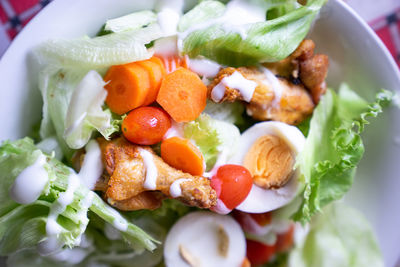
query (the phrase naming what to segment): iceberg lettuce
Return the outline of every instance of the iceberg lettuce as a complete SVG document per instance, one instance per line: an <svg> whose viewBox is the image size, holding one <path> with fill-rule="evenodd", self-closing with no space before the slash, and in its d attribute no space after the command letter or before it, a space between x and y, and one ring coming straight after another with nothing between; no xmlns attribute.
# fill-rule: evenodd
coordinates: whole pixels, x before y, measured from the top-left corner
<svg viewBox="0 0 400 267"><path fill-rule="evenodd" d="M310 126L304 149L299 156L297 163L301 171L305 183L304 198L303 202L300 208L294 216L295 220L303 222L309 221L312 215L319 211L322 207L335 200L342 198L352 185L357 165L361 159L364 152L364 147L360 135L368 121L367 117L375 117L382 112L382 108L390 103L393 95L391 92L383 90L377 94L374 102L369 103L360 97L345 84L341 86L338 94L331 90L328 90L315 110L312 118L310 122Z"/></svg>
<svg viewBox="0 0 400 267"><path fill-rule="evenodd" d="M193 141L198 146L204 157L206 165L206 169L209 170L213 167L220 155L224 152L228 156L235 152L236 145L240 135L239 129L231 123L214 119L206 114L201 114L195 121L189 122L184 124L183 129L184 137Z"/></svg>
<svg viewBox="0 0 400 267"><path fill-rule="evenodd" d="M325 208L322 213L314 217L311 223L309 232L306 237L297 244L295 248L290 254L288 267L328 267L332 266L339 267L356 267L361 266L384 267L381 253L372 230L367 221L359 212L341 203L334 203Z"/></svg>
<svg viewBox="0 0 400 267"><path fill-rule="evenodd" d="M54 222L61 231L55 236L46 236L46 223L48 222L50 209L57 201L61 194L67 190L72 170L54 158L44 154L36 148L31 139L25 138L14 142L4 142L0 148L0 255L8 255L19 250L33 248L43 242L50 242L52 238L62 246L71 248L79 244L82 236L89 222L88 216L96 216L101 220L113 225L124 224L126 229L120 231L122 238L133 248L137 250L147 249L152 250L156 248L155 240L134 224L130 223L115 210L107 205L100 197L81 184L75 190L71 201L55 220ZM33 164L42 155L47 160L43 166L48 175L48 182L38 199L31 203L23 205L16 203L9 195L9 191L18 175L27 167ZM92 198L91 204L85 203L88 195Z"/></svg>

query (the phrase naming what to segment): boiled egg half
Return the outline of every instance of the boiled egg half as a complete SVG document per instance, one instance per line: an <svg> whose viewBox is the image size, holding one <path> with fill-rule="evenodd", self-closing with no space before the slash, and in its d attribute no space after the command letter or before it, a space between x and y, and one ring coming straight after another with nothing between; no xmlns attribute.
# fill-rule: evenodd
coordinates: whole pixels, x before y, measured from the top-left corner
<svg viewBox="0 0 400 267"><path fill-rule="evenodd" d="M299 173L295 168L295 164L297 156L302 150L305 144L305 137L297 127L280 122L269 121L255 124L244 132L240 138L237 151L228 161L228 163L241 165L247 168L253 176L253 185L248 196L236 209L250 213L263 213L277 209L291 202L297 194L299 190L299 183L298 179Z"/></svg>
<svg viewBox="0 0 400 267"><path fill-rule="evenodd" d="M241 267L246 255L246 243L245 236L240 226L234 219L229 216L224 216L212 212L200 211L198 212L193 212L179 219L170 230L164 244L164 259L167 267L180 267L197 266L220 267L226 266L229 267Z"/></svg>

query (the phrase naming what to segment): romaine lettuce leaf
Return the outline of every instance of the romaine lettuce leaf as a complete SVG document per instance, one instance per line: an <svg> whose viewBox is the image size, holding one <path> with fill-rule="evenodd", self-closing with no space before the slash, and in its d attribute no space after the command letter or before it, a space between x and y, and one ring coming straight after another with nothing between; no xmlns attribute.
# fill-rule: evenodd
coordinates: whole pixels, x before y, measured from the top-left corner
<svg viewBox="0 0 400 267"><path fill-rule="evenodd" d="M323 5L325 4L326 0L309 0L305 6L299 5L294 1L287 2L288 4L292 3L293 9L287 6L283 7L281 1L275 6L281 8L276 13L271 15L272 19L262 22L251 23L243 25L237 25L239 21L228 21L220 20L223 16L219 6L215 1L203 1L196 7L187 13L181 18L180 29L181 46L182 52L193 58L200 55L204 56L225 65L234 66L253 65L262 62L271 62L278 61L285 58L294 51L305 37L309 30L313 20ZM266 1L265 5L260 5L260 9L268 10L268 3L272 8L275 1ZM218 6L219 8L212 12L207 11Z"/></svg>
<svg viewBox="0 0 400 267"><path fill-rule="evenodd" d="M383 263L382 256L371 228L365 218L357 211L343 204L336 203L330 205L324 209L322 213L314 217L310 226L310 230L305 239L297 245L290 255L288 267L356 267L360 266L383 267Z"/></svg>
<svg viewBox="0 0 400 267"><path fill-rule="evenodd" d="M18 250L31 248L51 238L46 235L46 226L50 208L57 200L62 192L66 191L72 170L54 158L44 154L36 148L31 139L25 138L17 141L3 143L0 150L0 255L8 255ZM57 218L56 223L61 229L61 233L53 237L63 246L71 248L79 244L81 237L85 230L89 221L86 215L89 209L89 214L96 215L104 221L112 225L125 222L128 228L124 231L120 231L122 237L132 247L138 250L147 249L152 251L155 247L155 240L134 224L128 222L115 210L107 205L99 196L80 184L74 192L72 201ZM13 201L9 196L9 191L17 176L27 167L33 164L39 156L45 155L46 161L44 167L48 174L49 180L40 197L31 204L21 205ZM85 206L85 201L88 194L93 197L90 207Z"/></svg>
<svg viewBox="0 0 400 267"><path fill-rule="evenodd" d="M382 110L382 108L390 103L392 97L392 93L384 90L377 94L374 103L368 103L344 84L341 87L338 94L329 89L315 110L310 123L310 128L304 149L300 155L297 163L302 173L305 184L304 199L300 208L294 216L294 220L305 222L310 220L311 216L317 212L324 206L333 201L341 198L351 187L357 166L364 152L364 148L360 134L363 130L365 125L368 124L367 117L376 117Z"/></svg>
<svg viewBox="0 0 400 267"><path fill-rule="evenodd" d="M236 126L230 123L224 121L216 120L206 114L202 114L194 121L185 123L183 127L184 137L194 141L201 151L204 157L206 165L206 170L210 170L216 162L220 154L225 150L228 156L234 152L237 142L240 136L240 132Z"/></svg>

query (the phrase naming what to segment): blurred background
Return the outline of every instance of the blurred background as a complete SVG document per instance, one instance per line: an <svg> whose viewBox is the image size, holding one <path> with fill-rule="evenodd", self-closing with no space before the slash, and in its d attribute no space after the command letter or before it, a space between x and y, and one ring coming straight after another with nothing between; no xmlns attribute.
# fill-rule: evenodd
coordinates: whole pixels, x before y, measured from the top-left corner
<svg viewBox="0 0 400 267"><path fill-rule="evenodd" d="M385 44L396 61L400 68L400 0L342 0L349 4L371 27L375 31ZM53 0L0 0L0 56L4 53L10 43L30 20L43 8Z"/></svg>

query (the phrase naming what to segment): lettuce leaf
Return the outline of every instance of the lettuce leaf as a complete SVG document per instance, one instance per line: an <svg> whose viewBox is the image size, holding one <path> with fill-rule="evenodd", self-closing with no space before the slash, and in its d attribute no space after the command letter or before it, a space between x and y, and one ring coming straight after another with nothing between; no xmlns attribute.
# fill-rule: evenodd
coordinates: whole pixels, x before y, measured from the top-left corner
<svg viewBox="0 0 400 267"><path fill-rule="evenodd" d="M154 40L162 37L161 29L157 23L152 23L146 27L133 30L129 30L105 35L92 38L85 38L68 40L58 39L50 40L39 46L35 52L40 63L61 66L65 68L75 68L88 70L92 69L96 70L114 65L122 64L140 60L148 59L152 56L152 52L146 48L145 44L149 43Z"/></svg>
<svg viewBox="0 0 400 267"><path fill-rule="evenodd" d="M310 226L310 231L304 240L299 243L291 253L289 259L288 267L329 267L333 266L338 267L356 267L360 266L383 267L383 260L373 232L366 219L357 211L343 204L335 203L325 208L323 213L313 218L312 222Z"/></svg>
<svg viewBox="0 0 400 267"><path fill-rule="evenodd" d="M242 103L238 102L228 103L230 102L216 103L210 100L208 100L207 103L205 110L203 112L207 114L213 118L218 120L223 121L230 123L232 123L238 126L242 125L245 123L243 115L244 111L244 106Z"/></svg>
<svg viewBox="0 0 400 267"><path fill-rule="evenodd" d="M309 0L305 6L299 5L294 1L286 1L286 4L281 1L255 1L262 4L257 8L267 11L270 7L270 20L240 25L236 25L241 21L233 21L235 18L231 18L227 21L221 18L229 12L229 9L222 10L221 4L214 1L204 1L183 16L179 25L181 41L182 42L181 49L183 53L187 54L191 57L195 57L201 55L225 65L233 66L254 65L260 62L271 62L278 61L287 57L294 51L305 37L309 30L313 20L323 5L325 4L326 0Z"/></svg>
<svg viewBox="0 0 400 267"><path fill-rule="evenodd" d="M149 10L144 10L137 12L133 13L120 17L113 19L107 21L104 27L104 31L116 32L120 32L124 31L135 30L149 25L149 24L157 22L157 15L153 12Z"/></svg>
<svg viewBox="0 0 400 267"><path fill-rule="evenodd" d="M40 134L41 138L43 139L53 136L57 136L58 141L67 159L71 158L74 149L82 148L89 140L96 129L99 132L107 139L115 132L119 131L119 124L113 118L109 109L103 110L104 101L107 93L104 87L105 84L100 75L95 71L69 70L61 69L59 70L50 68L41 72L40 80L39 84L44 102L43 111L43 117L41 125Z"/></svg>
<svg viewBox="0 0 400 267"><path fill-rule="evenodd" d="M44 154L36 148L31 139L25 138L12 142L4 142L0 148L0 255L8 255L18 250L32 248L52 237L47 236L45 228L51 206L56 202L62 192L67 190L71 169L54 158ZM53 237L63 246L71 248L79 244L83 233L84 233L89 221L86 214L95 214L104 221L112 225L119 222L127 223L127 230L119 232L124 240L132 247L137 250L147 249L152 251L155 247L155 240L134 224L128 222L115 210L107 205L99 196L80 184L74 193L72 201L58 217L55 223L62 229L61 233ZM27 167L33 164L39 156L46 156L45 168L49 177L49 182L38 199L31 204L21 205L13 201L9 196L9 191L19 173ZM85 199L91 193L93 198L90 207L85 206Z"/></svg>
<svg viewBox="0 0 400 267"><path fill-rule="evenodd" d="M215 120L206 114L202 114L194 121L186 123L183 127L184 137L194 141L201 151L204 157L206 165L206 170L210 170L215 164L218 158L223 152L227 154L227 156L234 152L238 140L240 136L239 129L234 125L225 121Z"/></svg>
<svg viewBox="0 0 400 267"><path fill-rule="evenodd" d="M312 215L319 211L322 207L335 200L342 198L352 185L357 165L362 157L364 149L360 134L364 130L364 126L368 124L367 117L375 117L382 112L382 107L387 106L390 102L393 95L391 92L383 90L376 95L376 99L373 103L369 103L360 97L345 84L341 86L338 94L329 89L315 110L311 120L309 132L304 149L300 155L297 164L299 165L305 184L304 199L300 208L294 216L295 220L303 222L309 221Z"/></svg>

